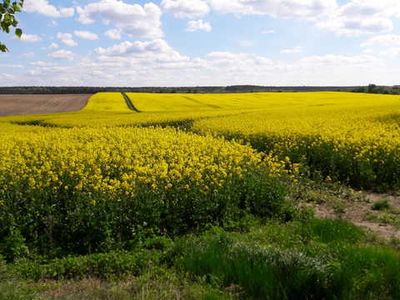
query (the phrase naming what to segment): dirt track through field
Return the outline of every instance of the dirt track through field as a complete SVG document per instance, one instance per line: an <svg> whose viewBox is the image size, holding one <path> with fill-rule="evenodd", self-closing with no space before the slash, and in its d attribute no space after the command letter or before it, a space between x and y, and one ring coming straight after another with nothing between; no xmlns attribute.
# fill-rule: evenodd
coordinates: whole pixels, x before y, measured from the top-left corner
<svg viewBox="0 0 400 300"><path fill-rule="evenodd" d="M91 95L85 94L65 94L61 95L0 95L0 116L22 115L39 114L44 114L60 112L79 111L85 106L88 100Z"/></svg>

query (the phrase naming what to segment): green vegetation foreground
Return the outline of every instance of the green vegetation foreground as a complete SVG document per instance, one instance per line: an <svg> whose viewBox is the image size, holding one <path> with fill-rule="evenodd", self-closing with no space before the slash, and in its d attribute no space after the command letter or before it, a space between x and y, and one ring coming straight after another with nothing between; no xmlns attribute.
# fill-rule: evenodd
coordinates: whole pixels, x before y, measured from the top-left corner
<svg viewBox="0 0 400 300"><path fill-rule="evenodd" d="M58 284L42 280L57 280L67 289L57 294L76 299L182 298L229 299L394 299L400 298L400 284L397 274L400 264L399 254L395 247L352 225L339 220L318 220L307 210L298 208L296 199L304 195L294 193L311 178L327 182L338 181L362 188L397 189L400 162L397 115L400 108L399 96L366 95L342 93L272 93L221 95L164 95L128 94L128 100L118 93L94 95L81 112L34 116L1 118L0 155L0 254L6 263L0 269L0 297L51 298ZM69 291L67 286L84 284L87 277L100 279L98 286ZM155 286L165 286L163 293Z"/></svg>

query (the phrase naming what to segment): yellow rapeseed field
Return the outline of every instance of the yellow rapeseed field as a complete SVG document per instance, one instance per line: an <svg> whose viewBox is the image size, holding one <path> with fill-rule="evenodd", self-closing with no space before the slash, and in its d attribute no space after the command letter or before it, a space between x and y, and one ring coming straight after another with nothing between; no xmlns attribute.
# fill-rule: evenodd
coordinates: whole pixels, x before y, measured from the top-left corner
<svg viewBox="0 0 400 300"><path fill-rule="evenodd" d="M133 93L129 94L136 106L143 112L140 117L135 118L137 124L146 123L145 118L153 118L155 124L160 123L182 119L191 120L190 129L196 133L216 135L249 143L257 150L273 154L283 160L288 159L296 163L302 163L304 173L317 178L342 181L359 188L386 190L399 188L400 180L400 136L398 131L400 122L400 96L329 92L314 92L309 93L197 94L149 94Z"/></svg>
<svg viewBox="0 0 400 300"><path fill-rule="evenodd" d="M359 188L390 189L398 189L400 182L400 135L399 131L400 119L400 96L374 95L342 93L311 93L305 94L300 93L293 95L281 94L281 106L275 107L267 107L260 111L216 118L195 121L193 129L204 134L208 132L227 137L240 139L251 144L256 149L276 155L282 158L288 157L293 161L302 163L307 168L306 172L314 176L339 180Z"/></svg>
<svg viewBox="0 0 400 300"><path fill-rule="evenodd" d="M90 100L81 112L82 113L88 113L109 112L107 113L114 112L119 112L121 113L126 112L130 112L129 108L128 108L123 99L122 95L119 93L113 93L101 93L93 95Z"/></svg>
<svg viewBox="0 0 400 300"><path fill-rule="evenodd" d="M81 112L49 115L7 118L0 121L0 237L15 236L15 230L23 231L24 238L35 242L34 249L44 251L58 247L75 252L100 250L136 239L138 234L157 232L175 234L191 231L212 224L221 224L241 211L252 212L263 217L279 213L285 194L279 179L282 173L282 164L270 156L258 152L250 147L211 136L203 136L170 128L134 128L147 122L162 122L170 120L159 115L140 116L127 108L123 98L118 94L96 94ZM179 121L180 115L171 117Z"/></svg>
<svg viewBox="0 0 400 300"><path fill-rule="evenodd" d="M272 154L283 160L289 159L295 163L302 163L304 174L345 182L361 188L394 189L398 187L400 175L399 135L398 131L400 119L400 96L329 92L314 92L312 93L257 93L227 94L157 94L127 93L131 100L142 113L135 113L129 109L120 93L101 93L93 96L86 107L80 112L56 114L41 116L2 118L1 123L4 132L9 123L25 124L40 121L40 125L71 128L80 128L84 127L99 128L158 126L173 126L190 130L205 135L216 135L249 143L257 150Z"/></svg>

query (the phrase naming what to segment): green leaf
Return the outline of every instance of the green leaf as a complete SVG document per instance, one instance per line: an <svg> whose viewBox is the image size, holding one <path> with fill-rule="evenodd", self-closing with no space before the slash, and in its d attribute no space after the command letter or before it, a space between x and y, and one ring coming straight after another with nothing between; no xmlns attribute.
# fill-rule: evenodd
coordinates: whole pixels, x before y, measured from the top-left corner
<svg viewBox="0 0 400 300"><path fill-rule="evenodd" d="M23 32L22 31L20 28L17 28L15 31L16 36L19 38L21 38Z"/></svg>
<svg viewBox="0 0 400 300"><path fill-rule="evenodd" d="M6 47L7 46L1 43L0 44L0 52L7 52L8 50L8 48Z"/></svg>
<svg viewBox="0 0 400 300"><path fill-rule="evenodd" d="M16 28L15 31L16 36L20 38L23 33L21 29L17 28L18 24L18 21L15 16L17 13L21 12L24 2L24 0L0 0L0 32L2 31L9 34L12 27ZM4 52L8 51L6 45L0 42L0 52Z"/></svg>
<svg viewBox="0 0 400 300"><path fill-rule="evenodd" d="M14 2L13 7L14 12L20 12L22 8L20 4L16 3L15 4Z"/></svg>

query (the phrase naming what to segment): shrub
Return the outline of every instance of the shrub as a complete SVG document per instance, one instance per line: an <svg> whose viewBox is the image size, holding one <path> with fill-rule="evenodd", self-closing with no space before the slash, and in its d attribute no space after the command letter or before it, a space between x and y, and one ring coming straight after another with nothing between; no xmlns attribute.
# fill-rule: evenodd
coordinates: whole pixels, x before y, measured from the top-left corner
<svg viewBox="0 0 400 300"><path fill-rule="evenodd" d="M29 252L28 248L25 244L25 239L17 228L11 227L8 233L0 243L0 252L4 257L8 261L13 261L17 258L25 257Z"/></svg>

